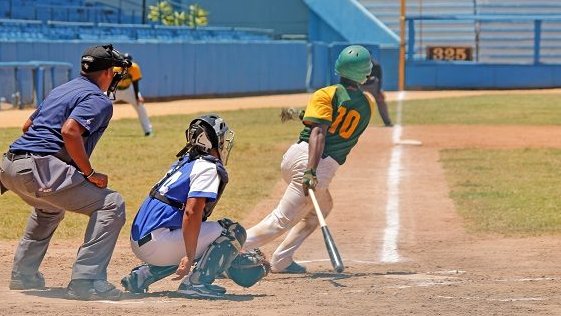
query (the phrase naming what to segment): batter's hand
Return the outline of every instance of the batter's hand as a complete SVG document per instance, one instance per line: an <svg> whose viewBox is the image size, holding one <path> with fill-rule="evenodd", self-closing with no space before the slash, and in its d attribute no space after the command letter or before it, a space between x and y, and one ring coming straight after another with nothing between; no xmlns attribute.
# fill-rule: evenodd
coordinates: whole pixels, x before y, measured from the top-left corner
<svg viewBox="0 0 561 316"><path fill-rule="evenodd" d="M314 190L318 182L318 180L316 176L316 170L309 168L311 169L307 169L304 173L302 184L305 196L308 196L308 190L310 189Z"/></svg>
<svg viewBox="0 0 561 316"><path fill-rule="evenodd" d="M173 280L180 280L186 276L190 271L193 264L193 262L188 256L184 256L181 260L179 264L175 274L178 275L175 277L171 279Z"/></svg>
<svg viewBox="0 0 561 316"><path fill-rule="evenodd" d="M94 172L87 180L95 185L100 188L106 188L108 184L108 176L102 173Z"/></svg>

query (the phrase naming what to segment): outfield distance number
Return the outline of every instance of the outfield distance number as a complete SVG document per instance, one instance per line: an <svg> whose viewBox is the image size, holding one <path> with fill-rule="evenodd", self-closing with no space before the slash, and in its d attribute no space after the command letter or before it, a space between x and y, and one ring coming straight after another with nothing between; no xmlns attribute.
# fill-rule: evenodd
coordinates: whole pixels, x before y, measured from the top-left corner
<svg viewBox="0 0 561 316"><path fill-rule="evenodd" d="M427 46L427 59L432 60L441 60L450 61L454 60L461 61L469 61L473 60L472 47L442 46Z"/></svg>

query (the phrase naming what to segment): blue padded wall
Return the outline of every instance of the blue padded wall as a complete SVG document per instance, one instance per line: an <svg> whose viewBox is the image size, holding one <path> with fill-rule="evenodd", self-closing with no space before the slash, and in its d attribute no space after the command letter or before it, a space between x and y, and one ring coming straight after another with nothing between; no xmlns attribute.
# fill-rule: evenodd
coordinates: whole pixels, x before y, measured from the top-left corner
<svg viewBox="0 0 561 316"><path fill-rule="evenodd" d="M515 65L448 62L407 62L406 72L406 85L408 89L502 89L525 88L548 88L558 87L561 83L561 65Z"/></svg>
<svg viewBox="0 0 561 316"><path fill-rule="evenodd" d="M327 44L323 43L309 43L302 41L257 41L246 42L227 42L148 43L138 42L114 43L114 47L122 52L129 52L141 66L143 77L140 83L141 92L145 97L156 98L272 93L309 91L338 81L333 69L335 61L339 53L348 43ZM0 62L26 62L32 60L39 60L72 63L72 77L78 76L80 69L79 60L83 51L88 47L100 43L60 41L61 42L5 42L0 45ZM392 74L391 67L397 67L390 62L397 59L397 49L381 49L376 45L366 45L374 56L382 61L389 60L384 66L384 88L389 89L397 85L396 75ZM47 82L44 90L50 91L52 84ZM48 70L44 76L49 80Z"/></svg>

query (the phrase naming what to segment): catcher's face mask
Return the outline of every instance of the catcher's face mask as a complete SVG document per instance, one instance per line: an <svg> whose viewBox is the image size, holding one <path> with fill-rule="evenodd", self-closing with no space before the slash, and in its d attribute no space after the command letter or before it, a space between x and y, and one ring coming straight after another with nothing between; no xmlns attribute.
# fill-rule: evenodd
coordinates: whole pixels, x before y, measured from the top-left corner
<svg viewBox="0 0 561 316"><path fill-rule="evenodd" d="M208 154L212 148L216 149L223 164L226 165L228 160L229 155L234 143L234 131L230 130L224 120L217 115L212 114L210 115L204 115L192 121L186 133L187 143L191 146L195 147Z"/></svg>

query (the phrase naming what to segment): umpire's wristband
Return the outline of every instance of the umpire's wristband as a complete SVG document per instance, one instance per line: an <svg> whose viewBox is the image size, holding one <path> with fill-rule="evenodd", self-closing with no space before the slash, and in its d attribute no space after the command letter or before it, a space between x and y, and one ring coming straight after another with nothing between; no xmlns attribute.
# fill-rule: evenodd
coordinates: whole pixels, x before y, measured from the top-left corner
<svg viewBox="0 0 561 316"><path fill-rule="evenodd" d="M92 170L87 176L84 172L83 175L84 175L86 179L88 179L94 175L95 173L95 171L92 167Z"/></svg>

